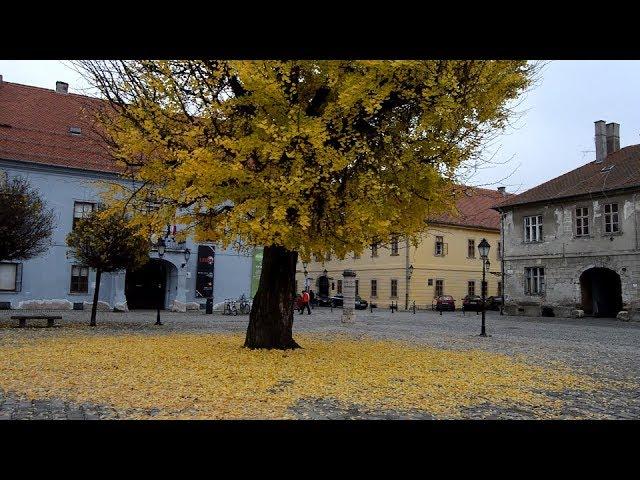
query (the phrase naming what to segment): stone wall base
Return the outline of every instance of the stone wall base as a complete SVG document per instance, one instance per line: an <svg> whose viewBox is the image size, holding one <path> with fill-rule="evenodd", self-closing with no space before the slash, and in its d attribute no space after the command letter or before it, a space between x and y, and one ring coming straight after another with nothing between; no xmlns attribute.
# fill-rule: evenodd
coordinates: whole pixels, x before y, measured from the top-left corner
<svg viewBox="0 0 640 480"><path fill-rule="evenodd" d="M18 309L27 310L73 310L73 303L65 299L43 299L39 300L27 300L19 302Z"/></svg>

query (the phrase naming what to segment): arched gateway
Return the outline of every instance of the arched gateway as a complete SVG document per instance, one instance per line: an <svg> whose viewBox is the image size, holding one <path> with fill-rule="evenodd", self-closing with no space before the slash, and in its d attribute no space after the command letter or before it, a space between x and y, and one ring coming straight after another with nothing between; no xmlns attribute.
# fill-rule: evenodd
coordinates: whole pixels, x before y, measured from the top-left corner
<svg viewBox="0 0 640 480"><path fill-rule="evenodd" d="M163 259L152 258L145 265L138 269L126 272L125 287L125 292L127 303L129 309L155 309L159 306L164 309L171 305L176 290L177 276L178 275L177 268L173 263Z"/></svg>
<svg viewBox="0 0 640 480"><path fill-rule="evenodd" d="M622 308L621 280L619 275L615 271L605 268L591 268L583 272L580 279L582 308L587 315L592 315L596 317L615 317Z"/></svg>

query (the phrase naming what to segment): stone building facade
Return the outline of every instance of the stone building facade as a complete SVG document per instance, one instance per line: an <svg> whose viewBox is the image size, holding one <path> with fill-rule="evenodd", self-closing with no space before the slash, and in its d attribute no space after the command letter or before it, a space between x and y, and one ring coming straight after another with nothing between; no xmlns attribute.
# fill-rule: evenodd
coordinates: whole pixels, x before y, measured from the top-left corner
<svg viewBox="0 0 640 480"><path fill-rule="evenodd" d="M505 311L512 315L586 316L615 317L622 311L620 318L638 319L640 304L640 250L638 226L638 212L640 208L640 144L619 148L619 124L597 121L596 126L596 160L516 196L509 197L494 208L500 212L504 247L505 293Z"/></svg>

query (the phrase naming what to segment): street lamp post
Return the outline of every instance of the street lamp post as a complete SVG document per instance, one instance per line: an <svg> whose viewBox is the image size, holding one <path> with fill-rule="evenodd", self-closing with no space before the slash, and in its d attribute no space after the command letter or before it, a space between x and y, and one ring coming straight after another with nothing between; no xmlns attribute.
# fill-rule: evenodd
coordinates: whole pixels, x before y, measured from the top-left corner
<svg viewBox="0 0 640 480"><path fill-rule="evenodd" d="M161 238L158 240L157 247L158 256L161 260L164 255L166 250L166 245L164 239ZM160 294L158 295L157 312L157 317L155 325L162 325L160 318L160 312L161 306L160 302L162 301L162 295ZM162 265L163 264L159 263L159 267L160 273L158 286L159 290L162 288L162 283L161 279L162 273Z"/></svg>
<svg viewBox="0 0 640 480"><path fill-rule="evenodd" d="M481 257L483 270L482 271L482 314L482 323L481 332L480 336L487 337L485 326L486 298L486 286L485 267L488 267L490 264L488 258L490 247L490 245L484 237L478 246L478 249Z"/></svg>
<svg viewBox="0 0 640 480"><path fill-rule="evenodd" d="M413 265L411 265L407 268L406 275L406 282L405 303L405 310L409 309L410 286L410 282L414 269Z"/></svg>
<svg viewBox="0 0 640 480"><path fill-rule="evenodd" d="M308 285L308 276L307 265L305 261L303 264L304 283L304 290L308 290L309 286Z"/></svg>

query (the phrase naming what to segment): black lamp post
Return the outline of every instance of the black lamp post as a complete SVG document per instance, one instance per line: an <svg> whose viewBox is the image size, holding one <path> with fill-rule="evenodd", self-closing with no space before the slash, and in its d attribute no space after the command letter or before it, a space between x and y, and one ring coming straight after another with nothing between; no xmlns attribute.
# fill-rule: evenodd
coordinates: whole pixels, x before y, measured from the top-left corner
<svg viewBox="0 0 640 480"><path fill-rule="evenodd" d="M157 247L158 256L161 260L164 255L166 250L166 245L164 239L161 238L158 240ZM157 313L157 317L155 325L162 325L160 318L160 313L162 298L161 292L158 296ZM161 278L163 270L160 262L159 267L160 272L158 285L159 291L162 287L162 283Z"/></svg>
<svg viewBox="0 0 640 480"><path fill-rule="evenodd" d="M482 323L481 332L480 336L486 337L485 322L486 300L486 290L485 267L488 267L490 264L488 258L490 247L490 245L484 237L478 246L478 248L482 262L483 269L482 272L482 306Z"/></svg>
<svg viewBox="0 0 640 480"><path fill-rule="evenodd" d="M191 252L189 248L186 248L183 253L185 261L185 263L181 265L183 269L187 264L190 257Z"/></svg>

